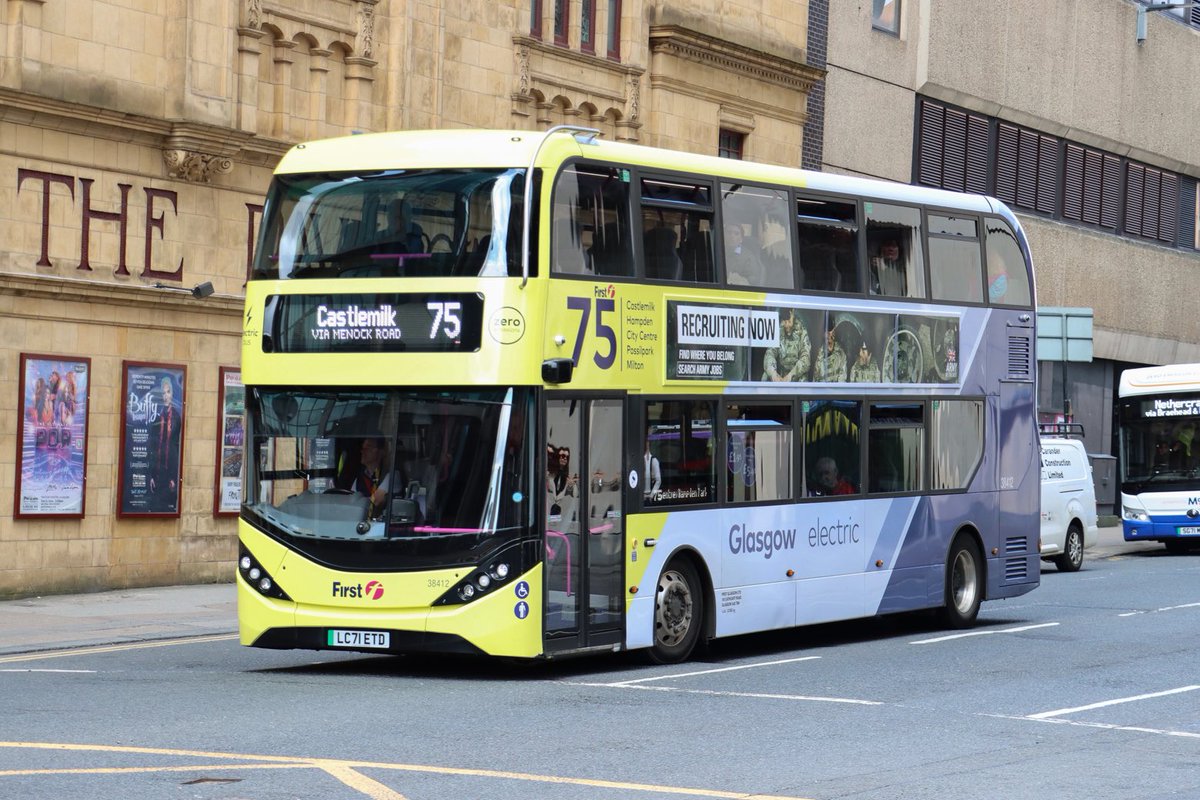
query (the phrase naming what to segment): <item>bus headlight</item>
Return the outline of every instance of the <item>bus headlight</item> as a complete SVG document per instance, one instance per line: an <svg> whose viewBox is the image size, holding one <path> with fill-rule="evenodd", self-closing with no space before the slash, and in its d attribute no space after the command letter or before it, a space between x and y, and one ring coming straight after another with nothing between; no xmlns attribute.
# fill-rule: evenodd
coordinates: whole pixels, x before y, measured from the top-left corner
<svg viewBox="0 0 1200 800"><path fill-rule="evenodd" d="M1122 505L1122 514L1124 519L1135 522L1149 522L1149 515L1144 509L1132 508L1130 506Z"/></svg>
<svg viewBox="0 0 1200 800"><path fill-rule="evenodd" d="M520 560L519 543L514 543L493 554L491 562L486 562L473 569L459 580L434 602L434 606L454 605L470 602L486 595L494 594L515 573L512 563L515 558L519 570Z"/></svg>
<svg viewBox="0 0 1200 800"><path fill-rule="evenodd" d="M239 555L238 564L240 577L251 587L264 596L276 599L291 601L290 597L279 587L243 545L239 543Z"/></svg>

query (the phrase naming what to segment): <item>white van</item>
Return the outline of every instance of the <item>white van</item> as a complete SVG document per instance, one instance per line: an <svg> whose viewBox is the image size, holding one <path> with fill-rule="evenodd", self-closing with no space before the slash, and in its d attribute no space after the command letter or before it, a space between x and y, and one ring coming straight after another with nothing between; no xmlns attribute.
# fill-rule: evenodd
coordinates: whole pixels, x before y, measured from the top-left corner
<svg viewBox="0 0 1200 800"><path fill-rule="evenodd" d="M1091 467L1082 441L1076 439L1042 437L1041 442L1041 498L1040 551L1043 559L1054 562L1060 571L1076 571L1080 569L1085 548L1095 543L1098 535L1098 516Z"/></svg>

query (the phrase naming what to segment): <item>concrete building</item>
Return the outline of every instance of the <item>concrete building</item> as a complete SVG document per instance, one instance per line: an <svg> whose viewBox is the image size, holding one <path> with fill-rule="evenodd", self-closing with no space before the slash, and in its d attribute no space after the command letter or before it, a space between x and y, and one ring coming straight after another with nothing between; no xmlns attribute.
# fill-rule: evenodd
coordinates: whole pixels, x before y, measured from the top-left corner
<svg viewBox="0 0 1200 800"><path fill-rule="evenodd" d="M1200 320L1189 299L1200 287L1197 180L1200 175L1200 139L1195 134L1195 110L1200 104L1200 91L1190 79L1200 64L1200 9L1180 8L1148 13L1144 42L1137 37L1137 3L1132 0L1008 0L998 3L951 0L876 0L831 4L824 99L822 169L992 194L1008 202L1022 219L1035 260L1039 307L1093 309L1092 363L1041 362L1039 407L1049 418L1068 413L1084 424L1089 453L1112 453L1112 402L1120 371L1128 366L1200 361Z"/></svg>
<svg viewBox="0 0 1200 800"><path fill-rule="evenodd" d="M0 596L229 579L235 557L241 402L236 394L243 292L270 170L289 146L299 141L359 131L447 127L544 128L559 121L596 126L611 138L796 165L809 153L810 91L825 75L806 45L811 24L823 38L824 0L812 21L807 0L559 0L497 0L456 4L403 0L9 0L0 29L0 407L10 412L0 416Z"/></svg>

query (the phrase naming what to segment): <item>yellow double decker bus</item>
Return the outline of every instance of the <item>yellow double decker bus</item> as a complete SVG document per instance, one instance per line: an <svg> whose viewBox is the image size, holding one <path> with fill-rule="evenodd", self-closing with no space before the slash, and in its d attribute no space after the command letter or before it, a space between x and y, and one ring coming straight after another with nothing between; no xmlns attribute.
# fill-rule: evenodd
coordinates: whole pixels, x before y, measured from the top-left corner
<svg viewBox="0 0 1200 800"><path fill-rule="evenodd" d="M933 607L954 627L972 625L982 600L1018 596L1038 586L1038 462L1035 418L1033 272L1024 237L1012 212L993 199L602 141L589 129L561 127L546 132L438 131L373 134L300 144L281 160L270 188L246 303L242 371L248 398L238 586L241 642L258 647L468 653L527 658L644 648L658 662L677 662L714 637Z"/></svg>

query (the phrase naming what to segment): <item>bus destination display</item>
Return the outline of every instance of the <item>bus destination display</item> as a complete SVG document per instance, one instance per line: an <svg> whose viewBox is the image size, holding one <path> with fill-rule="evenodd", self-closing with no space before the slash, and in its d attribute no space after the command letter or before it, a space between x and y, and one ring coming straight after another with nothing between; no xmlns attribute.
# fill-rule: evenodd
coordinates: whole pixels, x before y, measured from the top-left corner
<svg viewBox="0 0 1200 800"><path fill-rule="evenodd" d="M422 294L296 295L274 295L267 300L263 346L264 352L473 352L479 350L482 327L483 299L479 293L429 293Z"/></svg>

